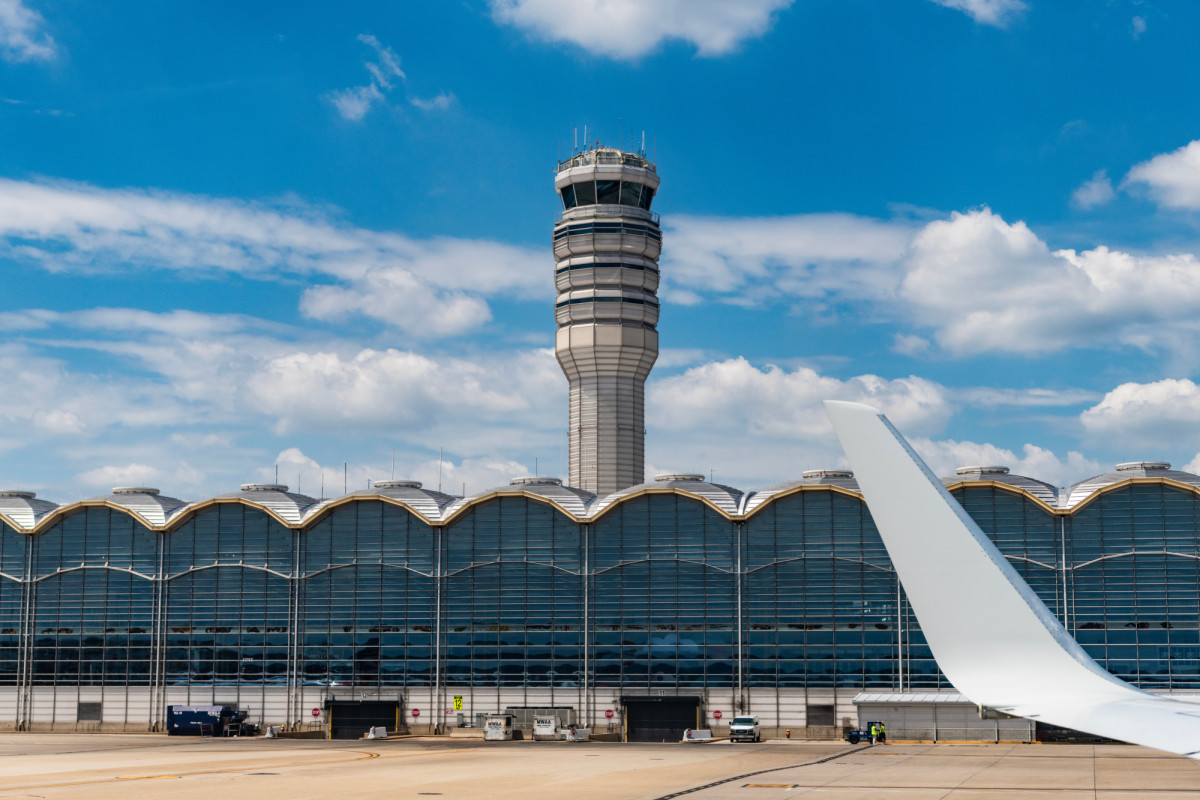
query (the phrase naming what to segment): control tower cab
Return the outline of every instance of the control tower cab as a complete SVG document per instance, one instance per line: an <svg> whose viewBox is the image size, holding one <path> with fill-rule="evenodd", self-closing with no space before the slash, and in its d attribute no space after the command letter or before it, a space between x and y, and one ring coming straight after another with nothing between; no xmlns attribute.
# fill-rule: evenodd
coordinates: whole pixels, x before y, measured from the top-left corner
<svg viewBox="0 0 1200 800"><path fill-rule="evenodd" d="M659 305L657 294L662 234L651 206L660 182L654 164L640 154L600 146L580 153L558 164L555 185L564 209L554 228L553 245L556 262L556 356L570 383L569 485L603 495L643 482L645 436L644 413L644 383L657 358Z"/></svg>

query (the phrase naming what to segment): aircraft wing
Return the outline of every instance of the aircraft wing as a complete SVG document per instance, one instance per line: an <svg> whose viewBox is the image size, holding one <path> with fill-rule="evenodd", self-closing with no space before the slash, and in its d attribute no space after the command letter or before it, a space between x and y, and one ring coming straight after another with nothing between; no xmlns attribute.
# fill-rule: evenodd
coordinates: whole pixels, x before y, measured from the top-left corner
<svg viewBox="0 0 1200 800"><path fill-rule="evenodd" d="M958 691L975 703L1010 714L1200 759L1200 705L1148 694L1106 672L1078 644L879 410L857 403L825 401L825 407L913 609L939 667Z"/></svg>

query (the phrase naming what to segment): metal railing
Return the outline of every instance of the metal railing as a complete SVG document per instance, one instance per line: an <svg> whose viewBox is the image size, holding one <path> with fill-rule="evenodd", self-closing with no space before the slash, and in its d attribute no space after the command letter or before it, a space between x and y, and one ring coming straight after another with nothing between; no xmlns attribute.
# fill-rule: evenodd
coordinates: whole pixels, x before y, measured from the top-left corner
<svg viewBox="0 0 1200 800"><path fill-rule="evenodd" d="M554 220L555 224L562 223L569 213L574 216L573 212L585 210L595 210L596 216L628 217L651 221L657 226L660 222L660 214L636 207L620 204L586 204L558 212Z"/></svg>

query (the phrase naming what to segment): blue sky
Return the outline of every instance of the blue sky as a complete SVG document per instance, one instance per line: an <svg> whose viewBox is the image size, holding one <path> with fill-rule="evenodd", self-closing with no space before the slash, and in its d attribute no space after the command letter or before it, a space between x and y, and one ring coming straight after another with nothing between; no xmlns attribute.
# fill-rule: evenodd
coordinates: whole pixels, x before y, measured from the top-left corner
<svg viewBox="0 0 1200 800"><path fill-rule="evenodd" d="M664 229L662 356L647 385L647 470L702 471L747 490L844 463L818 402L831 396L883 406L942 475L963 464L998 463L1062 486L1108 469L1117 461L1155 459L1200 469L1200 121L1194 41L1200 6L1184 0L466 0L440 3L266 4L0 0L0 265L6 277L0 320L0 483L65 503L122 484L147 484L191 500L273 477L307 493L355 488L393 473L456 491L480 492L521 473L560 474L565 457L566 383L553 357L553 167L578 129L614 146L645 137L664 181L656 203Z"/></svg>

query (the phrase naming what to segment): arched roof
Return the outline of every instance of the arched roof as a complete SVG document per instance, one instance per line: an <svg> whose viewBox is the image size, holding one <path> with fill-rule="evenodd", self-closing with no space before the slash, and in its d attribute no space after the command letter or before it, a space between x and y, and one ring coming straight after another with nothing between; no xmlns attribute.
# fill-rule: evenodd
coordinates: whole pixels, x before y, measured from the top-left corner
<svg viewBox="0 0 1200 800"><path fill-rule="evenodd" d="M86 504L102 503L123 508L140 518L151 526L158 527L166 525L171 518L178 514L190 504L186 501L172 497L161 495L157 488L147 487L114 487L111 493L86 499L82 502Z"/></svg>
<svg viewBox="0 0 1200 800"><path fill-rule="evenodd" d="M600 517L610 508L626 499L638 495L673 490L700 497L730 517L737 515L744 492L738 489L705 481L702 474L682 473L664 473L657 476L653 481L630 487L598 499L591 505L589 517L593 519Z"/></svg>
<svg viewBox="0 0 1200 800"><path fill-rule="evenodd" d="M835 469L804 470L800 479L784 482L750 494L743 504L742 513L748 516L769 502L781 496L809 487L831 486L861 495L861 493L852 471Z"/></svg>
<svg viewBox="0 0 1200 800"><path fill-rule="evenodd" d="M268 509L289 525L298 526L304 518L307 511L319 503L316 499L305 495L287 492L288 486L279 484L243 484L240 491L220 495L214 500L233 499L240 499Z"/></svg>
<svg viewBox="0 0 1200 800"><path fill-rule="evenodd" d="M956 476L940 478L942 482L947 488L969 483L992 483L1006 485L1026 492L1053 508L1058 506L1059 494L1057 487L1045 482L1025 476L1012 474L1006 466L966 466L956 469Z"/></svg>
<svg viewBox="0 0 1200 800"><path fill-rule="evenodd" d="M373 482L373 488L354 492L339 498L323 500L308 509L305 513L305 521L312 519L330 506L343 504L352 500L369 500L379 498L385 498L398 501L418 514L428 522L435 523L441 520L443 510L459 498L437 491L424 489L420 482L409 480L381 480Z"/></svg>
<svg viewBox="0 0 1200 800"><path fill-rule="evenodd" d="M1065 504L1065 508L1073 508L1095 493L1115 484L1136 479L1163 479L1200 488L1200 476L1187 472L1171 469L1171 464L1164 462L1128 462L1117 465L1113 471L1084 480L1071 486Z"/></svg>
<svg viewBox="0 0 1200 800"><path fill-rule="evenodd" d="M516 495L532 495L547 500L563 509L573 516L580 519L586 516L596 496L584 490L562 485L561 479L546 477L520 477L512 479L508 485L498 487L470 497L455 499L443 509L442 519L448 520L469 506L497 496Z"/></svg>
<svg viewBox="0 0 1200 800"><path fill-rule="evenodd" d="M39 520L60 507L53 502L37 499L34 492L15 490L1 490L0 495L0 513L16 526L25 531L33 529Z"/></svg>

